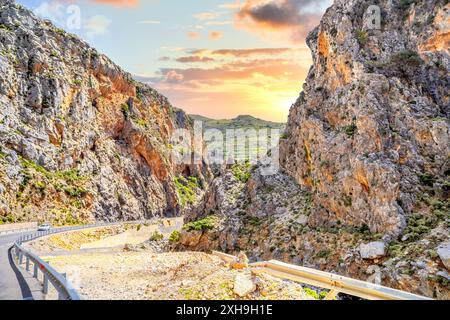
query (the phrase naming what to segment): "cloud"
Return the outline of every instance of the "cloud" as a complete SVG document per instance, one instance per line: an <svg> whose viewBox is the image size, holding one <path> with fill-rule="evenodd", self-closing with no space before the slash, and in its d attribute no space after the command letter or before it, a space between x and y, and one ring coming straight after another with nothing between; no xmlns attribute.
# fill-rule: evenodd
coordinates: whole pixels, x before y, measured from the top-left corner
<svg viewBox="0 0 450 320"><path fill-rule="evenodd" d="M211 51L206 49L202 49L192 50L190 53L194 55L210 55L214 56L218 55L221 56L246 57L254 56L271 55L277 55L289 53L293 53L302 51L308 53L309 53L309 49L305 48L254 48L250 49L225 49L215 50Z"/></svg>
<svg viewBox="0 0 450 320"><path fill-rule="evenodd" d="M181 57L176 59L177 62L186 63L200 62L204 63L216 61L213 58L196 56L187 56L185 57Z"/></svg>
<svg viewBox="0 0 450 320"><path fill-rule="evenodd" d="M137 6L140 2L139 0L90 0L90 2L102 4L111 5L119 7L133 7Z"/></svg>
<svg viewBox="0 0 450 320"><path fill-rule="evenodd" d="M205 24L205 25L210 26L218 26L229 25L234 23L235 22L230 20L228 21L207 21Z"/></svg>
<svg viewBox="0 0 450 320"><path fill-rule="evenodd" d="M138 22L140 24L159 24L162 22L155 20L143 20Z"/></svg>
<svg viewBox="0 0 450 320"><path fill-rule="evenodd" d="M199 32L188 32L188 34L187 34L190 39L199 39L201 35L200 34Z"/></svg>
<svg viewBox="0 0 450 320"><path fill-rule="evenodd" d="M219 31L211 31L209 34L209 39L214 40L218 40L222 38L223 37L223 33Z"/></svg>
<svg viewBox="0 0 450 320"><path fill-rule="evenodd" d="M166 71L166 72L164 76L164 80L169 83L178 83L184 80L184 75L179 73L178 72L174 70Z"/></svg>
<svg viewBox="0 0 450 320"><path fill-rule="evenodd" d="M240 8L241 4L239 0L236 1L231 3L226 3L219 5L219 8L228 9L236 9Z"/></svg>
<svg viewBox="0 0 450 320"><path fill-rule="evenodd" d="M196 14L195 13L194 18L195 18L199 20L212 20L216 19L222 15L224 13L218 12L204 12Z"/></svg>
<svg viewBox="0 0 450 320"><path fill-rule="evenodd" d="M65 9L63 5L59 2L57 1L53 1L49 2L45 1L41 3L40 4L34 11L35 14L42 18L51 20L55 23L62 25L64 24L64 19Z"/></svg>
<svg viewBox="0 0 450 320"><path fill-rule="evenodd" d="M111 20L104 16L100 15L96 15L91 17L84 23L84 27L86 30L86 34L88 38L92 38L98 36L104 35L108 33L108 30L111 23Z"/></svg>
<svg viewBox="0 0 450 320"><path fill-rule="evenodd" d="M164 94L168 96L174 105L181 107L190 113L202 114L218 118L225 117L233 117L240 114L244 108L253 115L261 117L268 120L285 121L291 104L295 101L301 88L301 82L307 75L311 61L310 52L301 48L251 48L242 50L232 49L210 50L206 49L196 50L184 49L189 55L179 57L173 60L181 64L176 68L171 67L159 69L154 76L146 77L135 77L141 81L146 82Z"/></svg>
<svg viewBox="0 0 450 320"><path fill-rule="evenodd" d="M268 34L276 34L277 37L282 36L287 34L290 41L294 43L303 43L307 35L319 22L322 14L323 4L328 4L331 0L246 0L244 4L240 6L235 15L236 25L239 28L243 28L252 32L256 32L264 36ZM285 36L279 39L284 41Z"/></svg>

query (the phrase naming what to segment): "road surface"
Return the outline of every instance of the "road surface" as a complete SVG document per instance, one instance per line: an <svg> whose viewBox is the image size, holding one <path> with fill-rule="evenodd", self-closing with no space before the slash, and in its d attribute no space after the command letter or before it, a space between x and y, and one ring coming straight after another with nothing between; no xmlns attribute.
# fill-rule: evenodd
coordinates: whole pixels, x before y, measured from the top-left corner
<svg viewBox="0 0 450 320"><path fill-rule="evenodd" d="M27 232L10 234L0 236L0 300L25 300L42 299L41 286L38 281L25 271L16 267L12 259L12 255L10 253L10 249L16 239L23 235L31 234L35 231L31 231Z"/></svg>

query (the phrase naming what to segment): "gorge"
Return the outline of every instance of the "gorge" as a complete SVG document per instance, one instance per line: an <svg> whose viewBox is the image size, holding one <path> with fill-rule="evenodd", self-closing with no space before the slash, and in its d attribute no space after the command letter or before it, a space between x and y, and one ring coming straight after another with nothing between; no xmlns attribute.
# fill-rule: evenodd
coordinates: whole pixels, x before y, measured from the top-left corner
<svg viewBox="0 0 450 320"><path fill-rule="evenodd" d="M239 163L228 165L210 165L205 154L198 155L201 163L178 163L173 154L172 134L178 129L194 130L194 120L149 86L139 82L85 42L41 19L11 0L0 0L0 218L2 222L48 221L56 225L78 224L96 221L138 220L143 218L184 216L185 226L167 246L172 251L221 251L237 254L243 250L252 261L276 259L365 280L376 272L383 285L440 299L449 299L450 206L449 201L450 146L449 99L450 39L449 4L447 0L391 1L336 0L307 39L314 61L299 97L292 107L285 132L270 157L279 157L280 169L276 174L264 175L266 164ZM377 5L383 14L381 29L368 29L363 22L369 5Z"/></svg>

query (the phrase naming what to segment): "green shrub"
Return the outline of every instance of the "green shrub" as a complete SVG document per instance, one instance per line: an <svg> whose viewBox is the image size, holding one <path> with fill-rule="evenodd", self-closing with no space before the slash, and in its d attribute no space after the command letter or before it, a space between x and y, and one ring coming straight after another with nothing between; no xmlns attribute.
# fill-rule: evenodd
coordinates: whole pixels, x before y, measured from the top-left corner
<svg viewBox="0 0 450 320"><path fill-rule="evenodd" d="M143 119L139 118L138 118L134 120L135 123L140 126L143 127L147 128L148 126L147 121Z"/></svg>
<svg viewBox="0 0 450 320"><path fill-rule="evenodd" d="M344 127L344 130L346 134L350 137L353 137L357 131L358 129L356 125L357 124L354 124Z"/></svg>
<svg viewBox="0 0 450 320"><path fill-rule="evenodd" d="M169 242L172 243L178 243L180 240L180 232L176 230L174 231L173 231L169 237Z"/></svg>
<svg viewBox="0 0 450 320"><path fill-rule="evenodd" d="M327 293L326 291L322 291L319 293L318 294L315 290L308 288L303 288L304 292L309 296L315 299L316 300L321 300L325 299Z"/></svg>
<svg viewBox="0 0 450 320"><path fill-rule="evenodd" d="M363 47L365 46L368 40L368 33L366 31L362 30L358 30L357 33L357 39L360 46Z"/></svg>
<svg viewBox="0 0 450 320"><path fill-rule="evenodd" d="M419 178L422 185L426 186L433 187L434 183L435 183L435 179L432 175L428 173L424 173L424 174L419 175Z"/></svg>
<svg viewBox="0 0 450 320"><path fill-rule="evenodd" d="M85 180L87 178L81 175L80 175L79 171L74 169L70 169L72 170L69 170L57 172L55 174L56 177L59 178L66 180L68 182L73 183L79 181Z"/></svg>
<svg viewBox="0 0 450 320"><path fill-rule="evenodd" d="M439 222L439 218L434 215L430 216L426 216L419 214L412 214L408 219L407 226L404 231L404 235L408 237L408 241L414 241L419 240L421 236L428 233L437 226Z"/></svg>
<svg viewBox="0 0 450 320"><path fill-rule="evenodd" d="M8 215L0 217L0 224L12 223L16 222L15 221L14 215L13 217L12 214L8 214Z"/></svg>
<svg viewBox="0 0 450 320"><path fill-rule="evenodd" d="M34 170L47 176L49 173L46 169L39 165L35 163L34 162L21 157L20 160L22 167L29 169L34 169Z"/></svg>
<svg viewBox="0 0 450 320"><path fill-rule="evenodd" d="M321 259L321 258L326 259L328 259L331 255L332 254L331 250L327 249L328 250L322 250L316 253L315 257Z"/></svg>
<svg viewBox="0 0 450 320"><path fill-rule="evenodd" d="M13 31L11 29L11 28L3 24L0 24L0 30L5 30L9 32Z"/></svg>
<svg viewBox="0 0 450 320"><path fill-rule="evenodd" d="M343 198L344 205L347 207L351 207L352 205L352 197L348 195L344 195Z"/></svg>
<svg viewBox="0 0 450 320"><path fill-rule="evenodd" d="M60 28L56 28L55 32L59 34L64 36L66 35L66 31L65 30Z"/></svg>
<svg viewBox="0 0 450 320"><path fill-rule="evenodd" d="M42 181L38 181L34 183L34 185L38 190L43 191L46 189L46 183Z"/></svg>
<svg viewBox="0 0 450 320"><path fill-rule="evenodd" d="M65 193L72 197L76 197L78 198L84 196L88 191L85 189L81 187L77 186L71 186L64 188Z"/></svg>
<svg viewBox="0 0 450 320"><path fill-rule="evenodd" d="M129 105L124 103L121 107L123 115L126 117L128 117L130 113L130 110Z"/></svg>
<svg viewBox="0 0 450 320"><path fill-rule="evenodd" d="M160 241L164 238L163 234L162 234L157 231L155 231L150 238L150 241Z"/></svg>
<svg viewBox="0 0 450 320"><path fill-rule="evenodd" d="M247 162L248 163L242 164L237 164L232 166L231 170L235 178L243 183L247 183L251 176L251 168L252 168L251 164Z"/></svg>
<svg viewBox="0 0 450 320"><path fill-rule="evenodd" d="M215 228L217 224L217 217L215 216L207 216L209 217L192 222L188 223L183 226L183 230L190 231L204 231L211 230Z"/></svg>
<svg viewBox="0 0 450 320"><path fill-rule="evenodd" d="M196 177L190 177L186 178L182 176L178 176L180 177L176 177L174 181L177 193L182 206L185 206L189 204L194 204L196 201L196 190L201 188L199 181Z"/></svg>
<svg viewBox="0 0 450 320"><path fill-rule="evenodd" d="M404 66L406 65L412 67L417 68L424 63L420 56L416 51L410 50L405 50L393 55L391 58L390 65L397 66Z"/></svg>

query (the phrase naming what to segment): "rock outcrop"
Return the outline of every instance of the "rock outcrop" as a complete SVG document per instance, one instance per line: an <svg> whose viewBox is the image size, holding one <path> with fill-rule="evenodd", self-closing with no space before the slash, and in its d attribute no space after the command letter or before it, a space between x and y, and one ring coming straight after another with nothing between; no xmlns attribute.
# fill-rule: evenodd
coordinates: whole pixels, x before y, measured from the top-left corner
<svg viewBox="0 0 450 320"><path fill-rule="evenodd" d="M450 141L449 104L449 1L391 1L335 0L334 5L327 10L320 24L308 37L314 62L298 101L292 107L286 132L280 143L281 172L272 176L262 176L259 167L250 168L248 181L240 181L231 168L213 181L199 209L186 216L187 222L201 219L207 215L217 215L221 221L215 227L198 233L199 239L183 249L220 250L236 254L243 250L252 261L276 259L364 280L378 279L383 285L440 299L448 299L450 292L445 266L447 262L446 247L441 245L450 241L449 162ZM367 30L363 23L368 6L374 4L381 8L382 30Z"/></svg>
<svg viewBox="0 0 450 320"><path fill-rule="evenodd" d="M298 183L312 189L316 208L309 222L316 225L332 225L338 222L358 226L367 225L372 232L396 236L404 230L411 214L422 210L424 195L448 199L450 166L449 159L450 144L449 105L450 70L448 1L435 0L411 1L386 1L336 0L333 6L327 10L320 24L306 39L313 56L313 63L302 92L290 113L286 136L281 145L281 164ZM365 23L367 8L374 3L381 8L381 30L368 30Z"/></svg>
<svg viewBox="0 0 450 320"><path fill-rule="evenodd" d="M176 216L182 211L174 180L178 174L187 174L204 180L204 175L209 176L207 167L200 165L176 165L171 155L170 135L178 128L191 129L192 121L181 111L173 108L165 97L146 85L137 82L109 59L78 38L54 27L50 22L41 20L29 11L9 0L1 0L0 6L0 221L48 220L55 223L66 224L95 219L108 220L148 218L157 215Z"/></svg>

